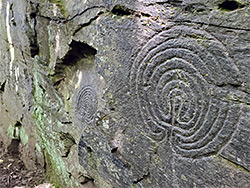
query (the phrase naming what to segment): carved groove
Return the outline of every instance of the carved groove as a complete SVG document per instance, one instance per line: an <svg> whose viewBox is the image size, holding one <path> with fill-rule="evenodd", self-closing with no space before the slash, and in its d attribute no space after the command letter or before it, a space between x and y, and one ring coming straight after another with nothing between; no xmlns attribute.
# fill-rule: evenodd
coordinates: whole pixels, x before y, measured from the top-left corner
<svg viewBox="0 0 250 188"><path fill-rule="evenodd" d="M223 146L227 143L234 131L240 116L240 107L222 99L222 91L214 85L221 85L226 80L233 83L234 78L230 78L230 74L237 73L238 71L231 58L228 57L226 49L221 42L206 32L182 26L176 26L153 37L141 50L137 55L131 68L130 79L131 92L135 94L140 113L144 123L143 131L147 133L149 137L159 142L168 142L176 153L183 157L196 158L207 156L218 153Z"/></svg>

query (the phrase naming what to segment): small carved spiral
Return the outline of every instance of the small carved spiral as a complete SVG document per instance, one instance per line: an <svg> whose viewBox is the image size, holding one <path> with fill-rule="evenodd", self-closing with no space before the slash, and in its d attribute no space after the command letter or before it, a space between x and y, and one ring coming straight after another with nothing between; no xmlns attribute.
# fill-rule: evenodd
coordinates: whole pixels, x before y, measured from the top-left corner
<svg viewBox="0 0 250 188"><path fill-rule="evenodd" d="M92 123L94 119L97 108L97 103L96 94L92 87L90 86L85 86L79 93L77 100L76 110L77 118L79 119L86 124Z"/></svg>

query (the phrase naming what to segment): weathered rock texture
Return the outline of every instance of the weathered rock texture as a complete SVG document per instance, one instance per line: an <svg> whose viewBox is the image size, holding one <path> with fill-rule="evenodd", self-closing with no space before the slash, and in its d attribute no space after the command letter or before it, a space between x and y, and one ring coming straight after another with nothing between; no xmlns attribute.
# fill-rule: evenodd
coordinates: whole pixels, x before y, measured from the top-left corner
<svg viewBox="0 0 250 188"><path fill-rule="evenodd" d="M249 187L250 183L250 48L250 4L248 0L128 0L79 0L75 1L57 0L0 0L1 19L0 32L1 63L0 74L0 139L7 148L12 139L20 140L20 149L27 168L45 167L49 180L60 187L84 187L86 184L103 188L116 187L159 187Z"/></svg>

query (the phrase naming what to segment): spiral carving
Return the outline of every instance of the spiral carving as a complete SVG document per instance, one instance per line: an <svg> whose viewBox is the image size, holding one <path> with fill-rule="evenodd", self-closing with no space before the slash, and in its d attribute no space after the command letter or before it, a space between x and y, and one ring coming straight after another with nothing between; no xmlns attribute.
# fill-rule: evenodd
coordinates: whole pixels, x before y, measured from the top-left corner
<svg viewBox="0 0 250 188"><path fill-rule="evenodd" d="M97 110L97 99L96 94L92 87L90 86L85 86L79 93L77 100L76 110L77 118L86 124L92 123L95 117L95 114Z"/></svg>
<svg viewBox="0 0 250 188"><path fill-rule="evenodd" d="M237 72L237 68L227 53L226 49L221 42L207 32L194 29L184 26L177 26L153 36L139 52L133 61L130 74L130 80L131 92L135 97L144 125L143 130L151 138L159 142L168 142L176 153L183 157L194 158L209 156L218 152L227 143L234 131L240 116L239 106L230 103L230 102L219 97L221 92L215 85L221 84L225 79L229 79L230 74Z"/></svg>

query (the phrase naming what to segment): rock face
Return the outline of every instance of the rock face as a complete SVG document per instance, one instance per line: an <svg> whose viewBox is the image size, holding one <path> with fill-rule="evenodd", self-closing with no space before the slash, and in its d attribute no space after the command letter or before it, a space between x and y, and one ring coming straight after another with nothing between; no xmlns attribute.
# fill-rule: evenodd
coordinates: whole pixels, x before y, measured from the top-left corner
<svg viewBox="0 0 250 188"><path fill-rule="evenodd" d="M45 167L49 180L60 187L98 187L102 188L141 187L250 187L250 75L250 5L248 0L212 0L208 1L202 0L90 0L67 1L63 0L0 0L1 21L0 28L1 65L0 70L0 141L7 147L13 139L19 140L22 157L27 168Z"/></svg>

